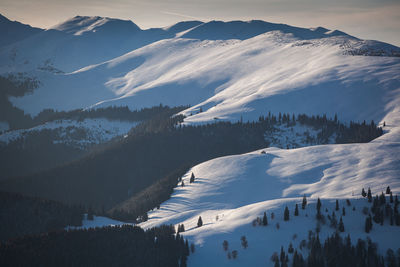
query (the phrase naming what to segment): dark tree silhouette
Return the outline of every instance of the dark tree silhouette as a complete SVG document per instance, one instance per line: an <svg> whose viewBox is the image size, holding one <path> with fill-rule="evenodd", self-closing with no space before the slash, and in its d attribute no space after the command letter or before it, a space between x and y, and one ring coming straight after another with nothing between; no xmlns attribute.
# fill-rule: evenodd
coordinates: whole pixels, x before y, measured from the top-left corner
<svg viewBox="0 0 400 267"><path fill-rule="evenodd" d="M284 221L288 221L289 219L289 210L287 206L286 205L284 212Z"/></svg>
<svg viewBox="0 0 400 267"><path fill-rule="evenodd" d="M265 227L266 226L268 225L268 221L267 216L265 211L264 213L262 221L262 223Z"/></svg>
<svg viewBox="0 0 400 267"><path fill-rule="evenodd" d="M304 210L307 204L307 202L306 195L304 194L302 202L302 209Z"/></svg>
<svg viewBox="0 0 400 267"><path fill-rule="evenodd" d="M204 224L203 223L201 216L199 216L197 224L198 227L200 227Z"/></svg>

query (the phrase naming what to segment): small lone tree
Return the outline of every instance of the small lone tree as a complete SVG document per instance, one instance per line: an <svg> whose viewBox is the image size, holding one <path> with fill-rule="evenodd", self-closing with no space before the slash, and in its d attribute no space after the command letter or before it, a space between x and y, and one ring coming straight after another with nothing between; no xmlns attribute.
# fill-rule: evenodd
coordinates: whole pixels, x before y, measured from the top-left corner
<svg viewBox="0 0 400 267"><path fill-rule="evenodd" d="M307 202L306 195L304 194L302 202L302 209L304 210L307 204Z"/></svg>
<svg viewBox="0 0 400 267"><path fill-rule="evenodd" d="M362 190L361 194L364 198L365 196L366 198L367 194L364 189L363 187Z"/></svg>
<svg viewBox="0 0 400 267"><path fill-rule="evenodd" d="M298 205L296 202L295 209L294 216L298 216L299 214Z"/></svg>
<svg viewBox="0 0 400 267"><path fill-rule="evenodd" d="M345 207L343 207L342 210L342 216L345 216L346 214Z"/></svg>
<svg viewBox="0 0 400 267"><path fill-rule="evenodd" d="M203 223L201 216L199 216L197 224L198 227L200 227L204 224Z"/></svg>
<svg viewBox="0 0 400 267"><path fill-rule="evenodd" d="M192 172L190 179L190 183L193 183L195 179L194 173Z"/></svg>
<svg viewBox="0 0 400 267"><path fill-rule="evenodd" d="M264 213L262 221L262 223L265 227L266 226L268 225L268 221L267 216L265 211Z"/></svg>
<svg viewBox="0 0 400 267"><path fill-rule="evenodd" d="M233 250L232 253L232 258L235 259L236 259L238 255L238 251L237 250Z"/></svg>
<svg viewBox="0 0 400 267"><path fill-rule="evenodd" d="M245 236L242 236L241 239L241 244L244 249L246 249L248 246L248 242Z"/></svg>
<svg viewBox="0 0 400 267"><path fill-rule="evenodd" d="M336 203L335 210L338 211L339 209L339 203L338 199L336 199Z"/></svg>
<svg viewBox="0 0 400 267"><path fill-rule="evenodd" d="M388 185L386 189L386 194L390 194L391 192L390 188Z"/></svg>
<svg viewBox="0 0 400 267"><path fill-rule="evenodd" d="M226 240L224 240L222 244L224 251L227 251L229 247L228 241Z"/></svg>
<svg viewBox="0 0 400 267"><path fill-rule="evenodd" d="M185 185L183 180L182 179L181 186L182 187L186 186Z"/></svg>
<svg viewBox="0 0 400 267"><path fill-rule="evenodd" d="M289 210L287 206L286 205L284 212L284 221L288 221L289 219Z"/></svg>

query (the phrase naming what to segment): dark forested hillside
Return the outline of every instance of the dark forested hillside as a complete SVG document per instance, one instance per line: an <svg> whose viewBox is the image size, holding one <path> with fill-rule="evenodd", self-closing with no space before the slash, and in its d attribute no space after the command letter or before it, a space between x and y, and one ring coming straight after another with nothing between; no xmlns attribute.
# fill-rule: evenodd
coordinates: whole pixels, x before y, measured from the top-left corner
<svg viewBox="0 0 400 267"><path fill-rule="evenodd" d="M69 126L67 129L63 128L35 130L22 134L16 139L11 141L7 144L0 143L0 180L16 176L23 176L53 168L57 166L62 165L73 160L78 160L91 151L100 149L109 145L92 143L90 141L92 134L87 128ZM112 120L139 121L146 121L163 114L170 116L184 109L186 107L178 107L172 108L160 105L152 108L144 108L140 110L131 111L126 107L113 107L89 110L76 110L68 112L57 112L53 110L46 110L40 113L33 119L29 116L26 117L31 120L32 125L41 124L50 121L62 119L69 119L77 121L93 118L106 118Z"/></svg>
<svg viewBox="0 0 400 267"><path fill-rule="evenodd" d="M163 226L150 229L145 231L139 227L127 225L119 227L109 227L84 230L79 230L52 232L45 234L34 236L27 236L23 238L8 241L7 243L0 244L0 266L76 266L122 266L171 267L186 266L186 259L189 254L189 248L188 244L179 234L175 236L175 231L173 226Z"/></svg>
<svg viewBox="0 0 400 267"><path fill-rule="evenodd" d="M80 226L82 223L84 209L76 206L68 206L58 202L32 197L28 197L18 194L12 193L0 192L0 241L2 241L24 235L42 233L52 230L61 230L67 226Z"/></svg>
<svg viewBox="0 0 400 267"><path fill-rule="evenodd" d="M168 198L181 175L191 166L216 157L247 152L266 147L268 143L264 138L265 131L277 124L285 123L290 124L303 123L327 131L336 132L345 142L358 141L368 141L382 134L382 129L373 124L369 125L352 123L352 128L364 134L363 127L368 130L366 135L361 139L344 125L335 120L329 120L325 116L309 117L302 115L297 118L287 115L276 117L272 115L260 118L259 122L239 123L222 122L213 124L198 126L176 126L178 122L183 120L181 116L170 118L172 110L162 113L132 129L128 137L103 149L72 163L50 170L23 177L6 180L0 183L0 189L8 191L14 191L22 193L61 201L66 203L81 204L93 207L96 211L113 209L110 214L117 218L133 220L147 210L155 207Z"/></svg>

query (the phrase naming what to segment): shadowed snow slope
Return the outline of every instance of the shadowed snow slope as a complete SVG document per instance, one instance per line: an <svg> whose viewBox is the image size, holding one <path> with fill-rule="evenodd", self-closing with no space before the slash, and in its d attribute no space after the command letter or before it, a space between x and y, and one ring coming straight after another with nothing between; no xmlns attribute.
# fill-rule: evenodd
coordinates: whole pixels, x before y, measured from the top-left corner
<svg viewBox="0 0 400 267"><path fill-rule="evenodd" d="M183 177L185 187L177 186L170 200L163 203L158 210L149 213L149 220L141 225L146 228L162 224L184 224L186 231L182 234L196 245L196 252L189 257L189 266L274 266L269 259L273 252L280 252L280 246L287 247L290 242L297 248L302 239L307 239L308 230L315 230L316 225L315 214L315 201L317 197L323 198L323 210L328 209L330 215L334 209L334 199L340 199L340 209L344 206L347 214L343 218L346 231L343 236L350 234L354 243L359 238L369 237L378 244L379 252L384 254L388 248L396 249L400 247L397 241L400 236L400 226L390 226L387 219L384 226L374 224L374 229L369 235L364 232L365 215L362 214L362 207L371 205L364 199L360 199L361 189L370 187L374 195L380 193L389 184L394 194L400 193L400 144L399 109L385 117L391 121L391 126L386 127L387 134L367 144L325 145L287 150L272 148L264 149L265 155L260 151L214 159L195 166ZM271 212L275 212L275 219L269 218L269 227L251 226L253 219L262 215L265 210L270 217ZM301 197L305 193L311 203L306 210L300 210L300 217L293 217L295 203L301 204ZM230 250L239 250L238 260L228 260L222 248L223 239L230 243ZM321 227L320 236L322 240L336 231L329 227L329 222ZM289 206L291 218L289 222L283 222L283 208ZM250 246L244 250L239 243L241 235L246 236ZM204 226L197 228L197 220L200 215L203 220ZM194 184L189 182L192 171L196 176ZM345 199L350 199L355 209L345 204ZM339 220L341 210L335 212ZM276 223L280 223L280 229L276 229Z"/></svg>
<svg viewBox="0 0 400 267"><path fill-rule="evenodd" d="M65 110L93 106L127 105L134 109L162 104L174 106L179 105L192 105L182 113L187 116L186 123L202 123L217 120L252 120L269 111L276 113L281 112L319 114L325 113L332 118L336 112L341 120L370 120L381 121L400 85L400 57L390 57L399 54L399 48L381 42L360 40L337 31L333 32L323 28L306 29L259 21L241 22L184 22L162 29L137 30L133 23L97 17L77 17L50 30L36 35L15 45L17 55L14 63L5 59L1 67L3 72L21 68L41 81L39 88L29 95L11 99L14 104L29 113L35 114L46 108ZM101 30L111 23L122 24L121 29L126 29L126 35ZM10 51L0 52L0 58L7 58ZM30 49L42 40L46 41L36 49ZM24 65L25 56L33 59ZM59 69L70 73L54 73ZM358 55L384 55L380 56L362 56ZM44 58L50 59L43 63ZM200 108L204 111L198 114Z"/></svg>
<svg viewBox="0 0 400 267"><path fill-rule="evenodd" d="M28 25L15 21L11 21L5 17L0 14L0 37L1 35L0 43L0 47L8 45L22 40L43 31L42 29L32 27Z"/></svg>

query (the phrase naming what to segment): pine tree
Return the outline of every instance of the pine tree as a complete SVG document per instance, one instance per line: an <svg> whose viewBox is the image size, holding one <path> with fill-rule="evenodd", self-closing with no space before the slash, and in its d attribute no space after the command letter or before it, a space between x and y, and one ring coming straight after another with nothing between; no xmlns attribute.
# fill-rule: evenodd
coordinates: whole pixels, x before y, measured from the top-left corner
<svg viewBox="0 0 400 267"><path fill-rule="evenodd" d="M192 172L190 179L190 183L193 183L195 179L194 173Z"/></svg>
<svg viewBox="0 0 400 267"><path fill-rule="evenodd" d="M307 202L306 195L304 194L302 202L302 209L304 210L307 204Z"/></svg>
<svg viewBox="0 0 400 267"><path fill-rule="evenodd" d="M386 198L383 192L382 192L379 198L380 205L384 205L386 202Z"/></svg>
<svg viewBox="0 0 400 267"><path fill-rule="evenodd" d="M299 214L298 205L296 202L295 209L294 216L298 216Z"/></svg>
<svg viewBox="0 0 400 267"><path fill-rule="evenodd" d="M391 191L390 194L390 203L393 203L393 196Z"/></svg>
<svg viewBox="0 0 400 267"><path fill-rule="evenodd" d="M362 190L361 194L364 198L365 196L366 198L367 194L364 189L363 187Z"/></svg>
<svg viewBox="0 0 400 267"><path fill-rule="evenodd" d="M262 223L265 227L266 226L268 225L268 221L267 216L265 211L264 213L262 221Z"/></svg>
<svg viewBox="0 0 400 267"><path fill-rule="evenodd" d="M236 259L238 255L238 251L237 250L233 250L232 253L232 258L235 259Z"/></svg>
<svg viewBox="0 0 400 267"><path fill-rule="evenodd" d="M197 224L198 227L200 227L204 224L203 223L201 216L199 216Z"/></svg>
<svg viewBox="0 0 400 267"><path fill-rule="evenodd" d="M288 253L290 253L290 254L294 252L294 249L292 243L290 243L288 249Z"/></svg>
<svg viewBox="0 0 400 267"><path fill-rule="evenodd" d="M289 210L287 206L286 205L284 212L284 221L288 221L289 219Z"/></svg>
<svg viewBox="0 0 400 267"><path fill-rule="evenodd" d="M285 252L283 248L283 246L281 246L280 259L280 261L281 263L285 261Z"/></svg>
<svg viewBox="0 0 400 267"><path fill-rule="evenodd" d="M372 194L370 188L368 188L368 194L367 192L368 202L372 202Z"/></svg>
<svg viewBox="0 0 400 267"><path fill-rule="evenodd" d="M346 214L345 207L343 207L342 210L342 216L345 216Z"/></svg>
<svg viewBox="0 0 400 267"><path fill-rule="evenodd" d="M246 249L248 246L248 242L245 236L242 236L241 239L241 244L244 249Z"/></svg>
<svg viewBox="0 0 400 267"><path fill-rule="evenodd" d="M387 185L386 194L390 194L391 192L389 185L388 187Z"/></svg>
<svg viewBox="0 0 400 267"><path fill-rule="evenodd" d="M338 226L338 230L341 232L344 232L345 230L344 225L342 219L342 217L340 217L340 221Z"/></svg>
<svg viewBox="0 0 400 267"><path fill-rule="evenodd" d="M185 185L183 180L182 179L181 186L182 187L186 186Z"/></svg>
<svg viewBox="0 0 400 267"><path fill-rule="evenodd" d="M337 198L336 201L336 205L335 210L338 211L339 209L339 203Z"/></svg>
<svg viewBox="0 0 400 267"><path fill-rule="evenodd" d="M222 244L224 251L227 251L229 247L228 241L226 240L224 240Z"/></svg>

